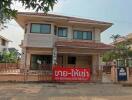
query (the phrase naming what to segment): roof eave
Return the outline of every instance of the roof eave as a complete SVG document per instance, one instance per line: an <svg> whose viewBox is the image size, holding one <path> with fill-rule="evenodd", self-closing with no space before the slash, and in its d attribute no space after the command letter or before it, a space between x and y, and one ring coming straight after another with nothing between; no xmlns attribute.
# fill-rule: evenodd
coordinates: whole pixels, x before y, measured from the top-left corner
<svg viewBox="0 0 132 100"><path fill-rule="evenodd" d="M101 27L101 32L105 31L107 29L113 25L112 23L103 22L99 21L95 22L87 22L76 20L70 20L66 17L61 16L63 17L58 17L54 16L56 17L52 16L47 16L33 15L28 15L28 12L27 14L19 13L18 14L16 19L15 17L15 19L22 28L24 28L27 21L25 20L28 20L27 16L28 18L28 16L33 17L39 18L37 17L42 18L48 18L53 19L64 20L68 22L69 23L71 23L75 24L73 23L77 24L78 22L78 24L91 25ZM23 19L24 21L20 20L22 19L22 17L26 17L26 19L23 18Z"/></svg>

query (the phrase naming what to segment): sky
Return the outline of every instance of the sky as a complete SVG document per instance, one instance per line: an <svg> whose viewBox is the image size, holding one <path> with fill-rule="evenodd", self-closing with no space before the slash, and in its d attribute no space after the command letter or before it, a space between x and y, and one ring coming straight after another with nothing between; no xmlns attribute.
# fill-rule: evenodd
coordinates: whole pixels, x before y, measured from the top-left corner
<svg viewBox="0 0 132 100"><path fill-rule="evenodd" d="M112 42L112 41L110 38L112 34L119 34L122 36L124 36L130 33L132 33L132 12L131 14L132 6L132 0L58 0L58 3L54 6L54 10L49 12L50 13L58 14L62 15L79 17L84 18L91 19L95 20L108 22L113 23L113 26L108 29L101 34L101 41L108 44ZM21 42L21 41L24 37L24 32L22 28L13 20L7 24L8 28L4 29L5 30L0 31L0 35L1 35L11 40L12 41L14 41L9 44L9 47L14 47L18 49L19 50L21 50L19 46ZM33 11L31 10L25 10L20 4L16 3L12 6L19 11Z"/></svg>

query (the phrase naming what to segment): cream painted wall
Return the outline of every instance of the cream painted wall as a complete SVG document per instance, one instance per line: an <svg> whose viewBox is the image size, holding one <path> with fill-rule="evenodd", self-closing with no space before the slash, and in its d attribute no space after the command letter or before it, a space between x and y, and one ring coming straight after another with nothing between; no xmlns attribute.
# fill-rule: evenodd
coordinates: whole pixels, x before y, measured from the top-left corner
<svg viewBox="0 0 132 100"><path fill-rule="evenodd" d="M100 42L101 40L100 36L101 32L100 29L95 28L95 30L94 35L95 33L94 38L96 42Z"/></svg>
<svg viewBox="0 0 132 100"><path fill-rule="evenodd" d="M28 22L26 28L27 26L27 32L24 37L23 45L25 46L36 47L49 47L53 48L54 42L60 40L73 40L73 30L77 30L88 31L92 31L92 36L93 34L92 39L96 41L96 42L100 42L100 33L101 33L100 29L94 28L96 29L92 28L88 28L90 29L86 28L88 29L82 27L82 28L75 27L68 25L70 26L64 26L64 25L61 27L68 27L68 36L66 37L56 37L54 34L54 23L44 22ZM42 23L51 24L51 34L40 34L36 33L36 34L34 33L30 33L30 27L31 23ZM59 25L57 26L62 26L60 25Z"/></svg>

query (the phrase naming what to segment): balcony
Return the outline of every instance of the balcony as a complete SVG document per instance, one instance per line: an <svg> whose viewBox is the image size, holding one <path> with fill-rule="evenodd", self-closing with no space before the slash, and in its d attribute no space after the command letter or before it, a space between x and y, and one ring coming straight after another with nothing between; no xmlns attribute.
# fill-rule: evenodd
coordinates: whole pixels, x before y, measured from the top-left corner
<svg viewBox="0 0 132 100"><path fill-rule="evenodd" d="M51 34L38 34L28 33L30 34L25 34L24 39L22 42L22 46L25 47L45 47L52 48L53 46L53 35Z"/></svg>

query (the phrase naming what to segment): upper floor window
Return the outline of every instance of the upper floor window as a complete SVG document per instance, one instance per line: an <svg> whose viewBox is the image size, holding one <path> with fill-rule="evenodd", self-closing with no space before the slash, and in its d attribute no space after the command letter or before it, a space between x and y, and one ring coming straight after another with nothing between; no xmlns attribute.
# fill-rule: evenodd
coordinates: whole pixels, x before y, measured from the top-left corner
<svg viewBox="0 0 132 100"><path fill-rule="evenodd" d="M2 39L1 41L1 45L4 46L6 46L6 40Z"/></svg>
<svg viewBox="0 0 132 100"><path fill-rule="evenodd" d="M49 24L37 24L33 23L32 25L31 23L31 33L35 33L46 34L50 34L51 32L51 25Z"/></svg>
<svg viewBox="0 0 132 100"><path fill-rule="evenodd" d="M67 37L67 31L68 29L64 27L58 27L58 36L61 37Z"/></svg>
<svg viewBox="0 0 132 100"><path fill-rule="evenodd" d="M74 31L73 37L74 39L85 40L92 40L92 32L88 31Z"/></svg>

